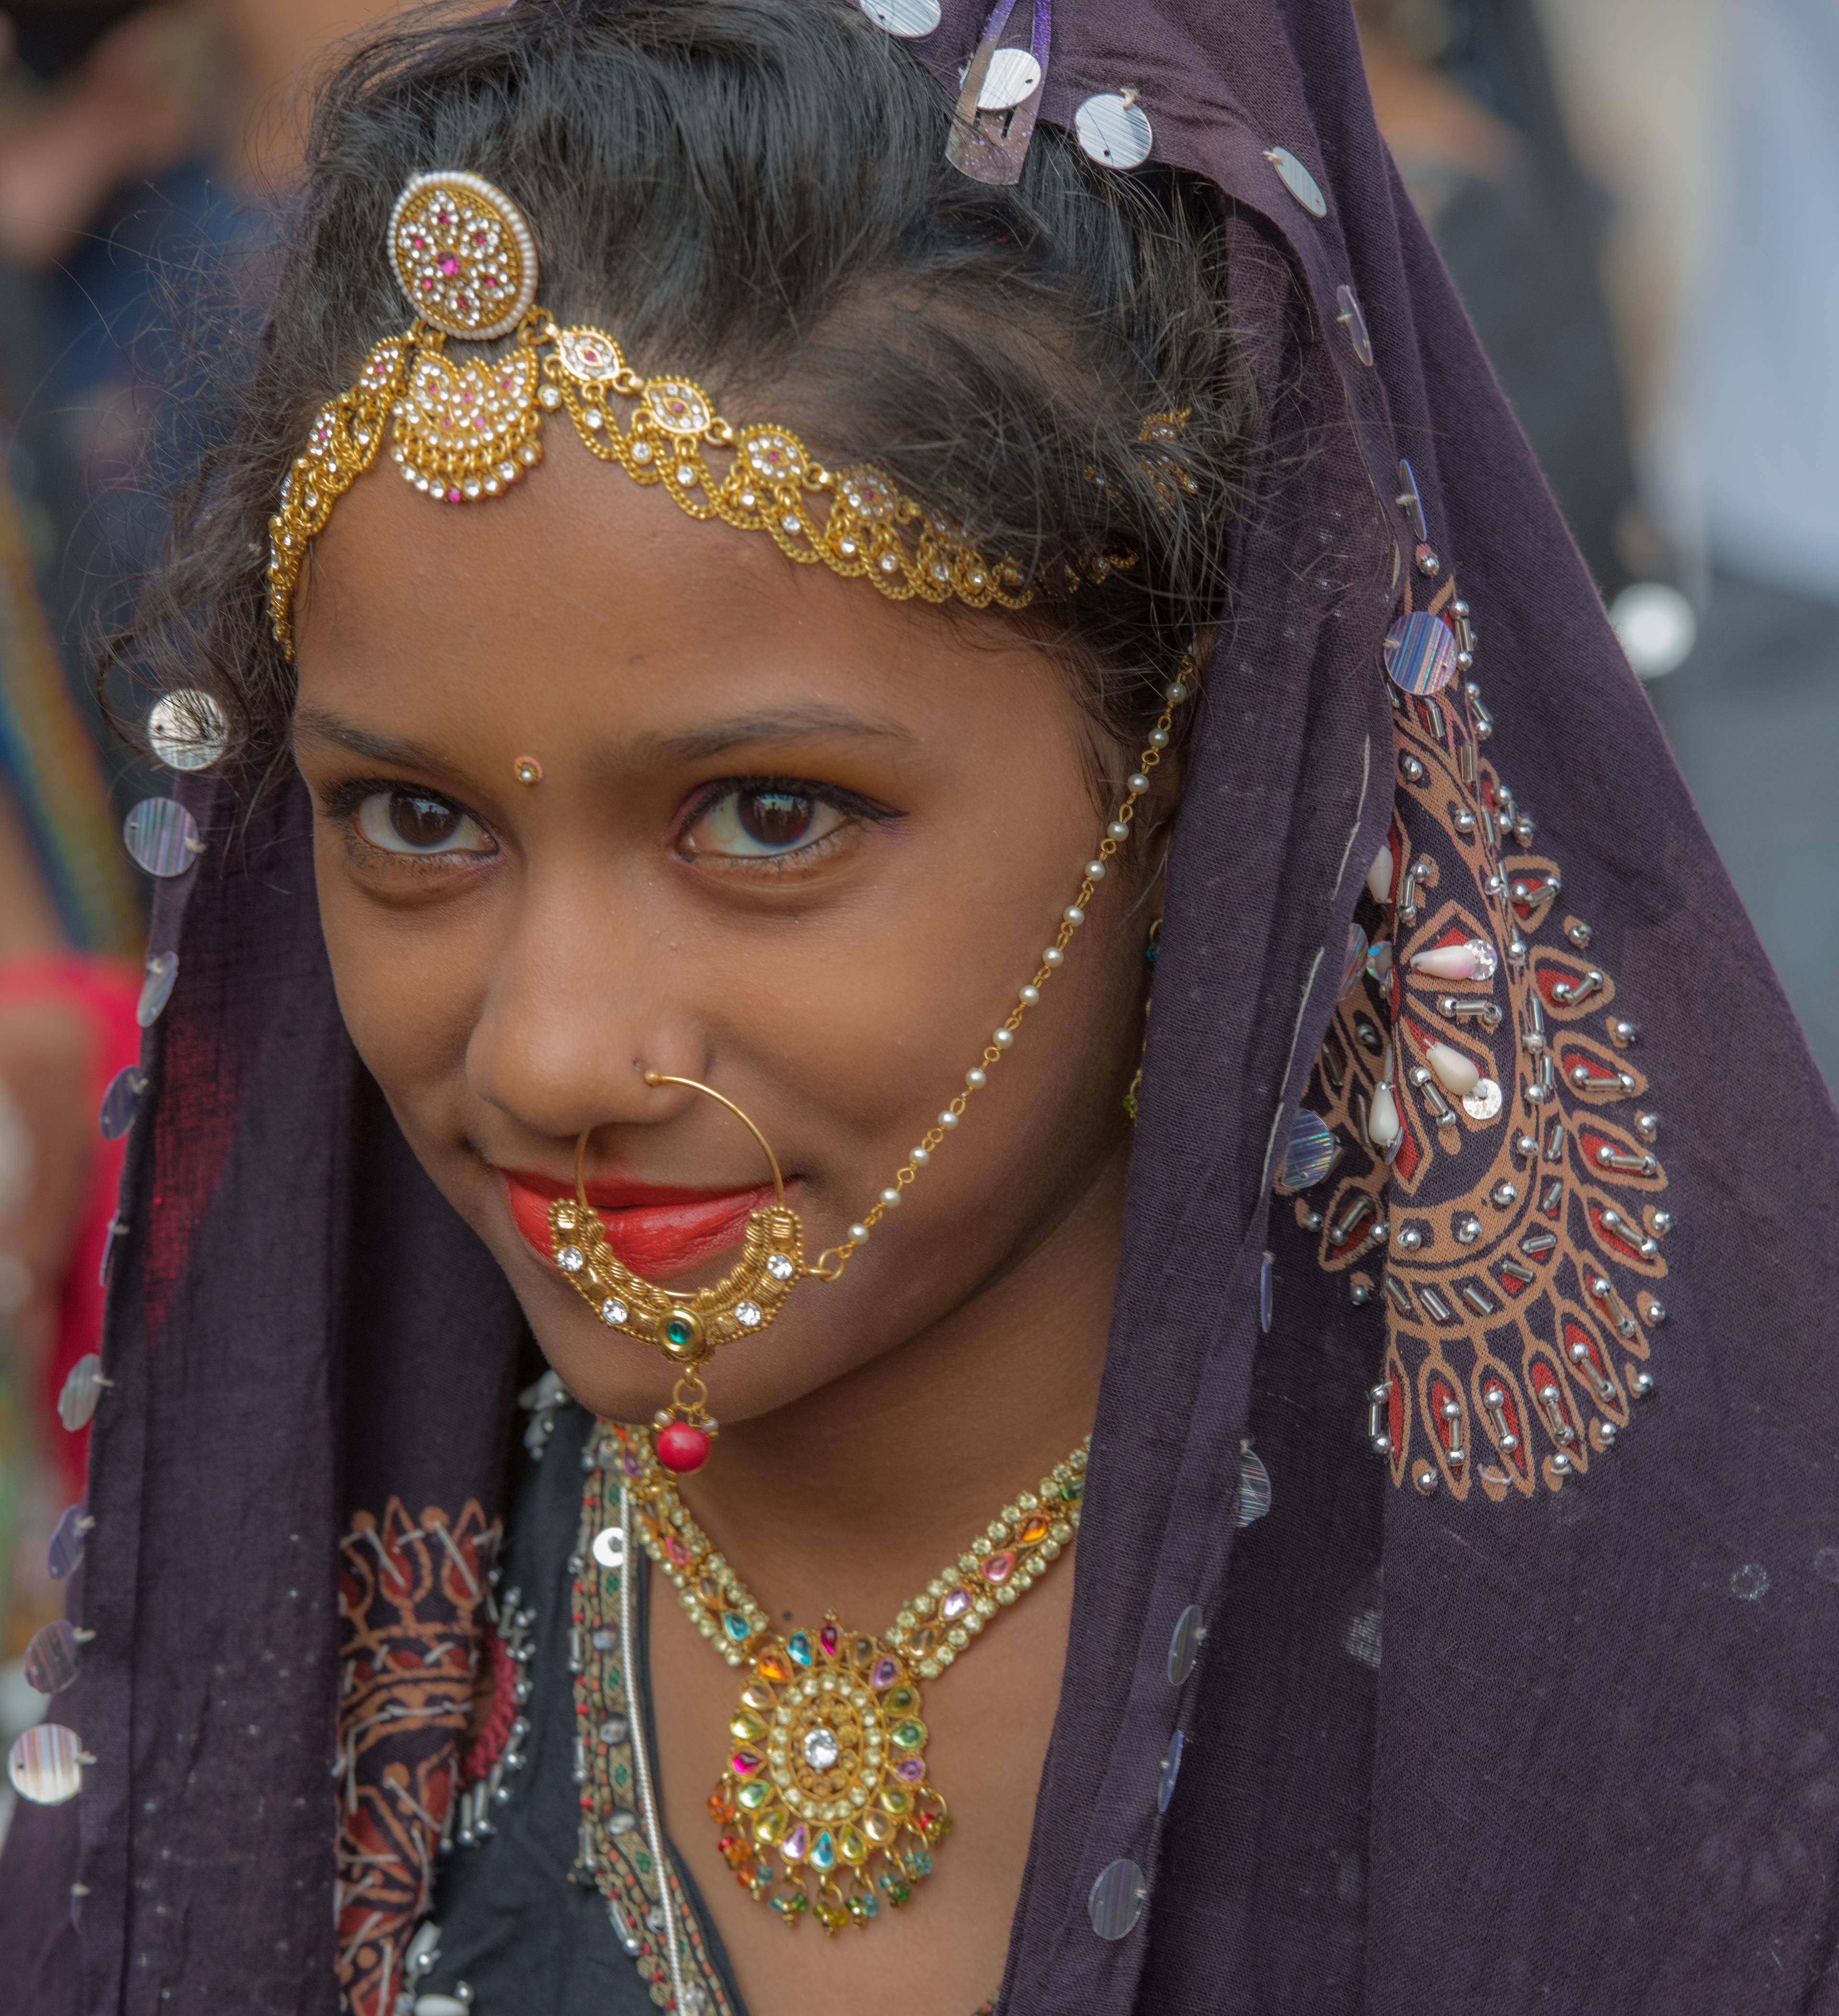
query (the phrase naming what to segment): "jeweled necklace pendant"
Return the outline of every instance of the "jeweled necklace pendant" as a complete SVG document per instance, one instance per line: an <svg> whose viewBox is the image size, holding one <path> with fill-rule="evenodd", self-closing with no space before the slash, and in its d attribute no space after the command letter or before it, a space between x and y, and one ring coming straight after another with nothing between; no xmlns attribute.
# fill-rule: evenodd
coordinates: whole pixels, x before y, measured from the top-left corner
<svg viewBox="0 0 1839 2016"><path fill-rule="evenodd" d="M883 1900L898 1908L931 1871L933 1852L952 1823L945 1802L927 1782L921 1691L905 1667L877 1639L845 1632L832 1615L819 1632L769 1638L758 1650L729 1729L733 1747L710 1805L724 1856L750 1895L793 1922L808 1911L830 1933L874 1919Z"/></svg>
<svg viewBox="0 0 1839 2016"><path fill-rule="evenodd" d="M809 1914L833 1935L848 1924L866 1928L883 1907L908 1903L953 1822L945 1802L929 1781L921 1683L937 1679L1001 1613L1024 1596L1074 1542L1079 1521L1087 1449L1083 1442L1032 1490L1020 1492L952 1564L907 1604L880 1639L846 1629L832 1612L818 1632L774 1633L766 1613L684 1505L658 1453L641 1431L609 1424L619 1470L638 1509L635 1527L648 1553L675 1586L686 1613L729 1663L748 1674L725 1734L724 1769L708 1803L722 1853L742 1887L793 1926Z"/></svg>

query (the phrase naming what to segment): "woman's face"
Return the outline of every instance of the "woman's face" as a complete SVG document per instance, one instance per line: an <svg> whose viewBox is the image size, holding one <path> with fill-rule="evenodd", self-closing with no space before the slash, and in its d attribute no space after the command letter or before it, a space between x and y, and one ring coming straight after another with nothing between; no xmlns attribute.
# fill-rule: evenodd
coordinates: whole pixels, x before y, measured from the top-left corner
<svg viewBox="0 0 1839 2016"><path fill-rule="evenodd" d="M355 485L320 538L300 607L296 757L316 805L320 909L342 1010L354 1042L430 1175L503 1265L543 1350L578 1398L602 1415L643 1419L667 1399L675 1373L646 1346L605 1328L549 1257L548 1201L571 1190L575 1139L592 1128L586 1172L616 1253L639 1273L681 1287L718 1278L769 1180L757 1143L729 1114L684 1088L646 1085L646 1071L697 1078L737 1103L773 1143L812 1258L862 1217L954 1094L1041 962L1108 813L1093 796L1092 732L1050 661L1013 638L971 639L937 614L786 559L765 539L702 522L597 463L556 428L543 465L506 499L442 509L381 471ZM714 1412L738 1420L781 1406L952 1316L1117 1192L1128 1136L1121 1103L1139 1043L1148 905L1135 861L1107 877L1061 970L957 1127L835 1285L806 1282L758 1344L726 1348L706 1367ZM1108 777L1132 765L1110 748L1096 752Z"/></svg>

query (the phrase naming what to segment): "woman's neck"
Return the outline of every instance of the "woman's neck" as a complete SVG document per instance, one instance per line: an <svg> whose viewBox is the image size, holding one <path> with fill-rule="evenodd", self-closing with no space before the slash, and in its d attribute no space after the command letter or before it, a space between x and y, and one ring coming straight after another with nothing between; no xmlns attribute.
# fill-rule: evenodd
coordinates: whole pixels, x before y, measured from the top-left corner
<svg viewBox="0 0 1839 2016"><path fill-rule="evenodd" d="M852 1373L768 1415L723 1427L708 1466L682 1488L686 1502L770 1615L810 1624L833 1607L855 1628L878 1631L1019 1492L1031 1488L1091 1430L1103 1362L1121 1229L1127 1143L1105 1165L1051 1233L939 1323Z"/></svg>

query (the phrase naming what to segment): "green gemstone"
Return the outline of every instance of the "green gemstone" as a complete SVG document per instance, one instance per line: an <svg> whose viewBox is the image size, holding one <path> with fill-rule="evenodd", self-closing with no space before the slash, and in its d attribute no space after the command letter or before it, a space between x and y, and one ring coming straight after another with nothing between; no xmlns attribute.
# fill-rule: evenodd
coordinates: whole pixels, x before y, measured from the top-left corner
<svg viewBox="0 0 1839 2016"><path fill-rule="evenodd" d="M911 1884L903 1879L884 1874L880 1879L881 1885L887 1895L891 1906L898 1908L910 1900L913 1892Z"/></svg>
<svg viewBox="0 0 1839 2016"><path fill-rule="evenodd" d="M739 1805L746 1811L753 1812L766 1804L772 1797L772 1787L769 1783L763 1780L757 1780L742 1785L735 1795Z"/></svg>
<svg viewBox="0 0 1839 2016"><path fill-rule="evenodd" d="M1069 1503L1077 1503L1082 1498L1083 1489L1083 1479L1076 1479L1063 1487L1060 1494L1062 1499Z"/></svg>
<svg viewBox="0 0 1839 2016"><path fill-rule="evenodd" d="M923 1727L916 1721L909 1721L897 1726L892 1733L892 1741L896 1748L909 1750L917 1750L924 1744L925 1733Z"/></svg>
<svg viewBox="0 0 1839 2016"><path fill-rule="evenodd" d="M662 1329L665 1342L675 1347L684 1347L696 1341L696 1327L692 1319L678 1312L668 1318Z"/></svg>
<svg viewBox="0 0 1839 2016"><path fill-rule="evenodd" d="M894 1715L905 1714L916 1708L920 1703L918 1691L909 1686L903 1685L891 1690L884 1697L884 1705L889 1713Z"/></svg>

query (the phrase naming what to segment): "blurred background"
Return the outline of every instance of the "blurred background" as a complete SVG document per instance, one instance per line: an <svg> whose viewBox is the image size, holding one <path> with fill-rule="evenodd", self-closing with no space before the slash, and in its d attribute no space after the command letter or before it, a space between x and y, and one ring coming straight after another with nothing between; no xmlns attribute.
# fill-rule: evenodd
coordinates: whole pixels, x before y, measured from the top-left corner
<svg viewBox="0 0 1839 2016"><path fill-rule="evenodd" d="M1831 775L1839 765L1839 411L1829 358L1839 342L1839 5L1833 0L1354 0L1379 121L1545 470L1828 1080L1839 1085L1839 913ZM185 323L200 290L233 290L298 162L301 96L341 40L396 9L351 0L0 0L0 1748L48 1709L34 1634L62 1615L83 1483L84 1416L121 1147L99 1133L96 1114L171 979L143 962L144 891L120 843L124 814L163 787L104 729L92 668L158 526L135 470L149 438L182 431L189 369Z"/></svg>

